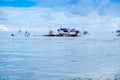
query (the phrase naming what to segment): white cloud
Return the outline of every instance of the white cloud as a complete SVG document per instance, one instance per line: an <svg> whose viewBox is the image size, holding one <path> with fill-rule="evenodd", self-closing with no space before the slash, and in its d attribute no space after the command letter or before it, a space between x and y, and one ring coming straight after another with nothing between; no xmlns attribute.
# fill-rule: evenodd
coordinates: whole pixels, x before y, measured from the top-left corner
<svg viewBox="0 0 120 80"><path fill-rule="evenodd" d="M0 30L3 31L9 31L9 30L6 25L0 24Z"/></svg>
<svg viewBox="0 0 120 80"><path fill-rule="evenodd" d="M4 22L8 21L7 14L5 14L1 9L0 11L0 23L3 22Z"/></svg>
<svg viewBox="0 0 120 80"><path fill-rule="evenodd" d="M8 15L9 22L6 23L10 29L11 30L18 30L20 26L24 30L39 30L48 29L50 25L51 27L51 28L55 29L61 27L59 26L68 27L75 27L79 29L82 29L83 25L84 27L85 25L86 29L94 30L98 29L101 30L106 29L110 30L115 29L119 26L116 25L119 24L120 19L115 17L109 16L105 16L107 15L102 16L98 15L96 11L95 10L88 15L86 16L81 16L74 14L70 13L69 11L49 8L41 8L37 7L25 8L13 8L7 7L3 7L1 8L0 8L4 13Z"/></svg>

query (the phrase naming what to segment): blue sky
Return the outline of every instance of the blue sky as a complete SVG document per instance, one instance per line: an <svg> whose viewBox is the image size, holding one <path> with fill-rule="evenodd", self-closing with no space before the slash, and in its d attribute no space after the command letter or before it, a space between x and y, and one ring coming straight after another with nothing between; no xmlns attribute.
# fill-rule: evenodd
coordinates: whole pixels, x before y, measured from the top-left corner
<svg viewBox="0 0 120 80"><path fill-rule="evenodd" d="M11 7L29 7L37 5L36 4L36 3L31 1L25 0L0 0L0 6L3 7L3 6L6 7L4 6Z"/></svg>
<svg viewBox="0 0 120 80"><path fill-rule="evenodd" d="M44 7L65 7L65 5L67 5L69 1L65 0L67 1L63 0L0 0L0 4L1 2L0 6L4 6L15 7L31 7L35 6Z"/></svg>
<svg viewBox="0 0 120 80"><path fill-rule="evenodd" d="M95 9L98 5L99 7L99 5L101 1L102 0L86 0L88 1L84 0L0 0L0 6L4 6L15 7L31 7L35 6L44 7L66 7L68 5L75 5L82 4L83 5L90 2L91 4L91 2L94 4L92 4Z"/></svg>
<svg viewBox="0 0 120 80"><path fill-rule="evenodd" d="M112 26L118 22L119 22L120 14L120 10L119 12L120 6L120 0L0 0L0 24L2 24L6 25L10 28L12 23L14 27L15 26L21 24L24 26L29 26L39 28L39 26L46 26L48 27L49 25L54 26L70 26L86 24L89 26L92 26L96 24L94 23L97 23L96 26L98 26L98 21L99 22L99 26L104 23L106 25L112 25ZM29 23L32 23L30 26ZM112 23L113 22L115 23Z"/></svg>
<svg viewBox="0 0 120 80"><path fill-rule="evenodd" d="M79 14L83 16L86 15L87 15L93 11L94 10L96 10L99 15L104 15L106 14L111 15L115 15L113 14L117 15L119 14L120 2L120 0L0 0L0 7L15 7L13 8L22 7L36 7L45 8L45 7L49 8L66 9L71 12L75 14Z"/></svg>
<svg viewBox="0 0 120 80"><path fill-rule="evenodd" d="M95 8L98 7L101 2L105 0L1 0L0 1L0 6L4 6L15 7L31 7L35 6L44 7L66 7L68 5L85 5L88 4L86 5L93 4L91 5ZM120 0L109 0L109 2L110 3L120 3ZM106 0L107 2L108 0Z"/></svg>
<svg viewBox="0 0 120 80"><path fill-rule="evenodd" d="M120 4L120 0L0 0L0 6L4 6L17 7L25 7L38 6L39 5L41 7L56 7L54 6L59 7L66 7L66 5L71 4L77 5L77 4L81 3L83 5L87 3L87 4L90 3L94 3L92 4L94 8L95 6L95 8L99 6L99 4L103 1L108 1L110 3Z"/></svg>

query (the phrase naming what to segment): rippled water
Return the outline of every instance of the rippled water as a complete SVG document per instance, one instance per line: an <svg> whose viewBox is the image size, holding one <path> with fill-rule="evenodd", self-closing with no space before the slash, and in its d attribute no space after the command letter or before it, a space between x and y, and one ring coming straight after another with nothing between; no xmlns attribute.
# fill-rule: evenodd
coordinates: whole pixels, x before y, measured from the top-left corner
<svg viewBox="0 0 120 80"><path fill-rule="evenodd" d="M110 80L109 78L113 79L117 73L119 77L120 63L120 42L119 38L114 39L116 38L113 37L107 38L108 36L104 37L100 36L93 37L89 36L79 37L45 37L41 36L37 37L29 37L25 38L24 36L22 37L11 37L7 35L4 35L6 36L0 38L0 80L76 80L80 80L81 77L81 79L90 80L89 78L98 79L102 80L107 77Z"/></svg>

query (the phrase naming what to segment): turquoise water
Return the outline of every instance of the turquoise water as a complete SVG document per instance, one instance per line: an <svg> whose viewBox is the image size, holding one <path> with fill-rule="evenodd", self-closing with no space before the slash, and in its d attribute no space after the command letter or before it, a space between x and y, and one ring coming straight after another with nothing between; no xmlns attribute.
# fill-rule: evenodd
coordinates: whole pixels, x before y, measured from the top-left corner
<svg viewBox="0 0 120 80"><path fill-rule="evenodd" d="M91 80L88 78L91 78L95 80L106 80L108 77L108 80L114 80L114 78L119 76L120 64L120 39L116 37L113 35L98 35L100 36L93 35L95 36L90 35L81 37L44 37L42 36L34 37L31 35L30 37L26 37L22 36L23 37L14 36L16 37L11 37L9 33L1 33L0 40L0 80L81 80L79 79L87 80Z"/></svg>

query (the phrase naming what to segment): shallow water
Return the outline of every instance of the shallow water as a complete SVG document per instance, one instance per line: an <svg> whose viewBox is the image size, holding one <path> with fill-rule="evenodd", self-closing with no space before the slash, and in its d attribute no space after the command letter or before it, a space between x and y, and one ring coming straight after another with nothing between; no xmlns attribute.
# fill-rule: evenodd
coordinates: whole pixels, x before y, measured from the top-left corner
<svg viewBox="0 0 120 80"><path fill-rule="evenodd" d="M90 36L76 37L41 37L43 36L35 37L32 36L28 37L23 37L25 36L19 37L11 37L7 34L5 34L5 37L1 36L0 39L0 80L72 80L77 79L75 80L80 80L79 78L87 80L89 80L89 78L104 80L106 77L110 80L109 78L113 79L114 76L115 78L115 73L119 75L120 65L120 56L119 52L120 48L120 39L113 36L108 38L108 36L104 37L93 36L89 35Z"/></svg>

